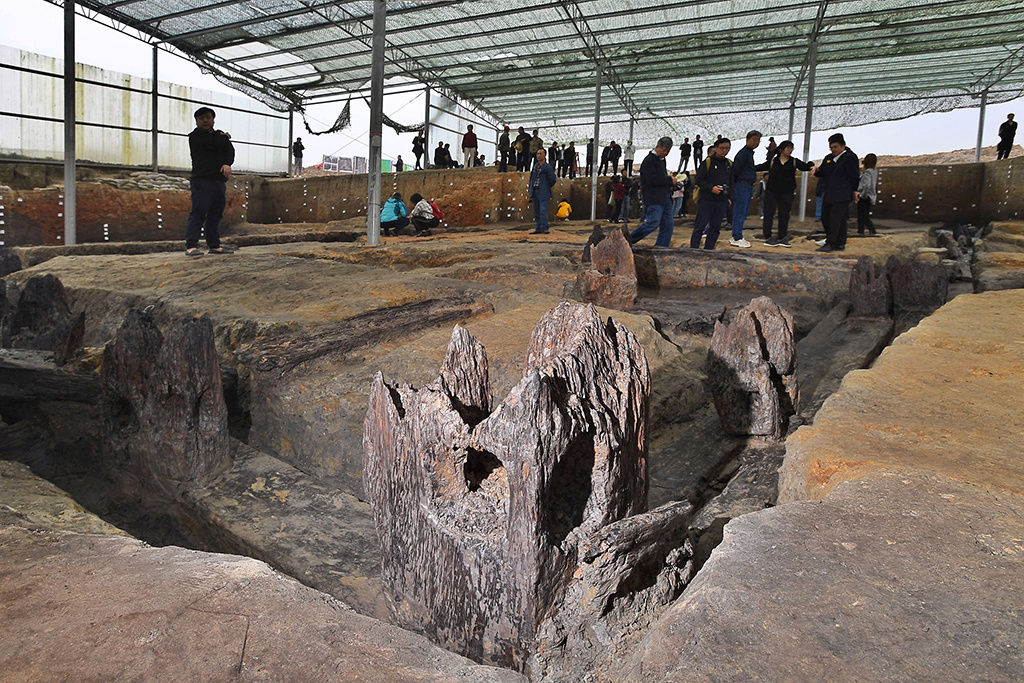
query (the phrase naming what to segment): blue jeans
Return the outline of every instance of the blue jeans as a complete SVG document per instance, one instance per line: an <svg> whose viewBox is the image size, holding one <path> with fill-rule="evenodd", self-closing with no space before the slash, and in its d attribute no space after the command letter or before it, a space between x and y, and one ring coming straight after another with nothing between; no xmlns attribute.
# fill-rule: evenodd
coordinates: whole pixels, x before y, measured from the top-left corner
<svg viewBox="0 0 1024 683"><path fill-rule="evenodd" d="M720 200L699 199L697 206L694 230L691 235L690 248L699 248L702 235L706 236L704 249L713 250L717 242L722 222L725 217L728 202Z"/></svg>
<svg viewBox="0 0 1024 683"><path fill-rule="evenodd" d="M635 243L654 231L658 229L658 237L654 246L670 247L673 228L672 203L670 198L666 203L655 205L645 204L644 209L644 221L630 233L630 242Z"/></svg>
<svg viewBox="0 0 1024 683"><path fill-rule="evenodd" d="M538 200L536 197L532 200L534 208L534 214L536 226L536 230L540 232L547 232L549 229L549 219L548 215L549 199Z"/></svg>
<svg viewBox="0 0 1024 683"><path fill-rule="evenodd" d="M823 195L818 195L816 201L815 220L822 220L823 199Z"/></svg>
<svg viewBox="0 0 1024 683"><path fill-rule="evenodd" d="M672 204L673 206L672 210L672 214L674 217L679 216L682 206L684 197L677 197L672 199Z"/></svg>
<svg viewBox="0 0 1024 683"><path fill-rule="evenodd" d="M621 202L621 209L619 213L618 219L624 222L628 222L629 215L630 209L630 198L627 194Z"/></svg>
<svg viewBox="0 0 1024 683"><path fill-rule="evenodd" d="M743 229L746 217L748 215L753 193L753 185L745 182L740 181L734 186L733 198L732 240L739 240L743 239Z"/></svg>

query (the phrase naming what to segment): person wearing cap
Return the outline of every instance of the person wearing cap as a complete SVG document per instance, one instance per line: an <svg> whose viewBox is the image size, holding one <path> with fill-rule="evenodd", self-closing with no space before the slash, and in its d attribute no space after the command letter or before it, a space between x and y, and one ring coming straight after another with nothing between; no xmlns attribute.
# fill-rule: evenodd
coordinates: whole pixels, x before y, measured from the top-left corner
<svg viewBox="0 0 1024 683"><path fill-rule="evenodd" d="M754 152L758 147L762 136L758 130L750 130L746 136L746 143L735 155L732 168L733 202L732 233L730 245L739 248L748 248L752 245L743 237L744 224L748 213L753 194L753 187L757 180L757 174L755 169Z"/></svg>
<svg viewBox="0 0 1024 683"><path fill-rule="evenodd" d="M510 134L510 127L504 124L503 131L499 137L498 148L499 162L498 171L503 173L507 171L509 154L511 149Z"/></svg>
<svg viewBox="0 0 1024 683"><path fill-rule="evenodd" d="M830 152L814 172L824 187L822 197L822 220L826 234L825 244L816 251L826 252L841 251L846 247L848 222L851 202L855 201L855 195L860 179L860 164L857 155L846 145L844 137L840 132L828 137Z"/></svg>
<svg viewBox="0 0 1024 683"><path fill-rule="evenodd" d="M226 203L226 180L231 176L235 153L229 134L214 129L215 113L212 108L203 106L194 112L196 127L188 136L192 167L190 177L190 186L192 203L186 229L186 256L201 256L202 252L198 247L200 236L204 232L209 254L223 254L229 251L220 245L219 227Z"/></svg>
<svg viewBox="0 0 1024 683"><path fill-rule="evenodd" d="M629 240L631 244L636 243L652 232L659 231L655 246L666 247L670 246L673 229L672 201L671 196L675 181L667 170L665 159L673 147L673 140L666 136L659 139L656 146L641 163L639 176L644 208L644 221L630 233Z"/></svg>

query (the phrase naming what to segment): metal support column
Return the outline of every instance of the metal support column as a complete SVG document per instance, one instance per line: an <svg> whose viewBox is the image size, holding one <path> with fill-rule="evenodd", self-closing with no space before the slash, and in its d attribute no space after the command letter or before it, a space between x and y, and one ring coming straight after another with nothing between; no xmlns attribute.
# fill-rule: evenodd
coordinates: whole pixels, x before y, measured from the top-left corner
<svg viewBox="0 0 1024 683"><path fill-rule="evenodd" d="M288 177L294 176L292 148L294 131L294 108L290 106L288 112L288 138L286 142L287 169Z"/></svg>
<svg viewBox="0 0 1024 683"><path fill-rule="evenodd" d="M153 172L158 172L158 123L159 119L158 112L159 95L158 90L158 59L159 49L155 43L152 50L152 77L151 100L151 117L152 121L151 126L151 162Z"/></svg>
<svg viewBox="0 0 1024 683"><path fill-rule="evenodd" d="M427 168L427 159L431 150L429 143L429 133L431 113L430 114L431 100L430 86L425 87L425 99L424 122L423 130L421 136L423 139L424 153L423 168Z"/></svg>
<svg viewBox="0 0 1024 683"><path fill-rule="evenodd" d="M791 102L789 110L789 117L788 134L787 139L792 140L794 132L795 112L795 102Z"/></svg>
<svg viewBox="0 0 1024 683"><path fill-rule="evenodd" d="M629 123L629 135L628 142L631 143L633 142L634 130L634 120L631 116Z"/></svg>
<svg viewBox="0 0 1024 683"><path fill-rule="evenodd" d="M380 244L380 223L382 180L381 166L382 156L382 129L386 11L385 0L373 0L373 34L371 46L371 88L369 134L367 233L367 246L376 246Z"/></svg>
<svg viewBox="0 0 1024 683"><path fill-rule="evenodd" d="M975 162L977 163L981 161L981 156L983 141L984 128L988 90L982 92L980 100L979 121L976 147L975 154Z"/></svg>
<svg viewBox="0 0 1024 683"><path fill-rule="evenodd" d="M809 160L811 143L813 112L813 101L815 81L817 54L817 42L810 44L808 77L807 84L807 101L804 128L803 161ZM809 177L807 172L802 172L801 181L799 220L803 221L806 217L806 207Z"/></svg>
<svg viewBox="0 0 1024 683"><path fill-rule="evenodd" d="M599 166L600 152L599 148L600 142L600 119L601 85L602 76L601 65L598 65L596 70L595 83L595 98L594 121L593 148L593 159L591 188L592 192L591 203L591 220L596 222L597 218L598 170Z"/></svg>
<svg viewBox="0 0 1024 683"><path fill-rule="evenodd" d="M64 76L63 80L64 92L64 243L70 245L76 244L76 94L75 41L75 0L64 0Z"/></svg>

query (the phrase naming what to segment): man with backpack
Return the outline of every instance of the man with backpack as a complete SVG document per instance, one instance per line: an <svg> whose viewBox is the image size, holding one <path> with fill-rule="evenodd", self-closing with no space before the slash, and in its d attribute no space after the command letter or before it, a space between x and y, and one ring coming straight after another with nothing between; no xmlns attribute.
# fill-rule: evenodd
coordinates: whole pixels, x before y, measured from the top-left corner
<svg viewBox="0 0 1024 683"><path fill-rule="evenodd" d="M708 158L697 167L695 184L696 218L690 241L690 247L695 249L700 248L701 238L704 237L704 250L715 250L722 222L726 215L731 195L732 164L726 157L731 147L729 138L722 138L718 143L710 148Z"/></svg>

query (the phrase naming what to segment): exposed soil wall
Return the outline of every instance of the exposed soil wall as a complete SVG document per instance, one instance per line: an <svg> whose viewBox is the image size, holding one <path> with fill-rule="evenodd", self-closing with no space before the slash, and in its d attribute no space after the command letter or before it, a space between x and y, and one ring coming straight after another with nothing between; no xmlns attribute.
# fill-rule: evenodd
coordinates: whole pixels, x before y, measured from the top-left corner
<svg viewBox="0 0 1024 683"><path fill-rule="evenodd" d="M879 200L873 212L876 218L915 221L949 221L973 223L1019 218L1024 212L1024 163L1017 159L978 163L879 168ZM366 215L367 177L363 175L336 175L293 179L269 179L253 176L237 176L230 182L224 228L243 222L269 224L306 222L321 223ZM383 197L399 191L408 206L413 192L435 200L445 213L442 228L478 226L508 221L532 221L533 211L527 196L527 173L498 174L492 169L454 169L396 173L384 175ZM101 172L94 169L81 169L78 193L78 241L83 242L176 239L181 237L191 204L187 191L124 191L87 181ZM59 188L25 189L57 183L59 165L0 164L0 181L15 189L0 189L0 220L5 222L6 235L0 235L7 246L63 243L63 193ZM558 203L564 199L572 205L575 219L589 216L591 188L590 178L558 179L549 208L552 220ZM806 213L813 216L816 179L810 178ZM599 216L605 216L604 187L608 179L599 180ZM756 202L751 206L751 215L758 215Z"/></svg>

